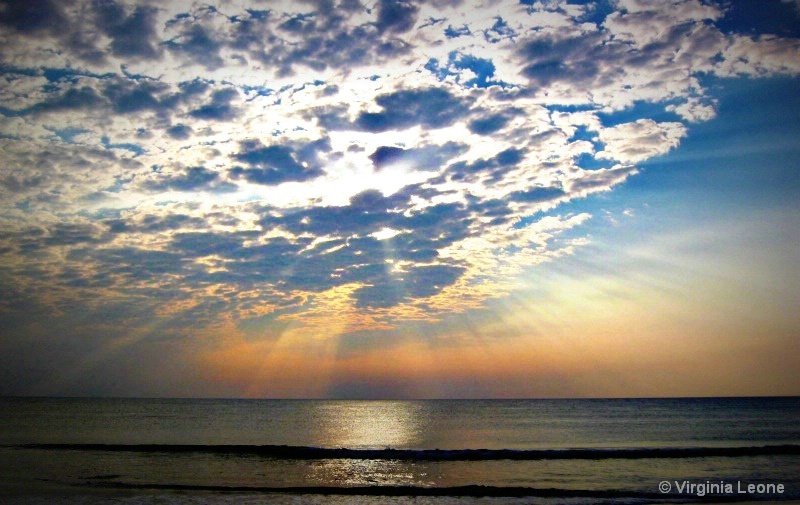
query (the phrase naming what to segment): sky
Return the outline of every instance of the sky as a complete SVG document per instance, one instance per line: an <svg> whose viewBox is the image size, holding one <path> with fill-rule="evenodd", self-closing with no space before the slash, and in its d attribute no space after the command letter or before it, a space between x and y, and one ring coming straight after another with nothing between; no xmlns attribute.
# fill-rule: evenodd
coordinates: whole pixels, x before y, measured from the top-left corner
<svg viewBox="0 0 800 505"><path fill-rule="evenodd" d="M800 3L792 1L636 0L510 0L175 1L1 0L0 5L0 395L335 398L488 398L800 395Z"/></svg>

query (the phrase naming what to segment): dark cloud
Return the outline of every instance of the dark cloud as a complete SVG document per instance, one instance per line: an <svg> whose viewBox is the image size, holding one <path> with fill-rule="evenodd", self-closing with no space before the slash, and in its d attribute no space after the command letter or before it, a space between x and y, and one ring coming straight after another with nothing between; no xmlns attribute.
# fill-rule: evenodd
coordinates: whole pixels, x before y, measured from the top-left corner
<svg viewBox="0 0 800 505"><path fill-rule="evenodd" d="M187 268L182 254L171 252L130 247L118 247L114 248L75 248L68 253L66 259L70 261L84 262L91 260L100 266L99 270L127 281L136 280L160 280L164 274L180 274ZM164 296L163 292L160 296Z"/></svg>
<svg viewBox="0 0 800 505"><path fill-rule="evenodd" d="M217 247L217 254L221 254L232 260L225 264L225 271L211 274L197 273L200 278L208 278L215 282L233 282L240 286L268 283L284 287L306 289L313 291L324 290L333 285L327 271L320 273L322 265L301 257L300 253L308 246L310 239L299 239L290 241L282 237L269 239L264 243L227 251L222 247ZM227 236L220 240L224 244L234 238ZM314 281L322 283L315 288Z"/></svg>
<svg viewBox="0 0 800 505"><path fill-rule="evenodd" d="M376 9L375 21L354 25L347 22L353 13L366 10L359 2L350 0L340 2L324 1L311 3L315 9L285 16L273 31L266 15L255 17L251 14L246 18L236 19L232 40L228 41L231 46L247 52L248 57L278 70L280 76L292 75L298 65L319 71L332 67L348 70L358 65L382 62L408 52L411 44L399 38L398 34L409 30L415 23L417 7L410 2L383 0ZM269 19L277 19L279 15L270 15Z"/></svg>
<svg viewBox="0 0 800 505"><path fill-rule="evenodd" d="M359 289L355 293L357 306L363 308L385 308L394 306L411 299L428 297L436 294L446 287L454 284L465 271L463 267L451 265L439 264L435 265L424 265L411 267L407 270L402 272L389 272L382 264L377 279L371 279L372 284Z"/></svg>
<svg viewBox="0 0 800 505"><path fill-rule="evenodd" d="M432 295L454 282L464 271L462 267L455 265L410 265L402 272L391 272L387 260L403 260L426 263L437 259L438 253L434 248L443 244L430 239L415 237L415 233L404 233L385 242L370 236L354 236L345 240L338 239L325 242L310 250L290 256L280 255L276 268L276 275L280 275L280 283L287 288L320 291L338 285L356 282L368 285L355 292L358 307L390 307L417 297ZM391 221L392 216L374 209L372 216L366 212L360 221L361 229L357 230L352 227L336 230L348 232L378 229ZM335 213L340 217L345 213Z"/></svg>
<svg viewBox="0 0 800 505"><path fill-rule="evenodd" d="M466 151L469 146L453 142L449 142L443 145L433 145L410 149L406 149L390 146L379 146L369 157L376 169L399 162L403 162L407 163L415 168L423 170L438 170L442 168L448 160Z"/></svg>
<svg viewBox="0 0 800 505"><path fill-rule="evenodd" d="M164 42L164 46L169 50L178 54L188 56L196 63L205 67L210 70L217 69L225 64L219 53L224 44L222 40L217 40L214 35L195 19L188 17L180 18L179 22L184 26L179 36Z"/></svg>
<svg viewBox="0 0 800 505"><path fill-rule="evenodd" d="M369 157L376 169L382 168L383 166L390 165L399 161L403 160L408 151L402 148L390 146L379 146Z"/></svg>
<svg viewBox="0 0 800 505"><path fill-rule="evenodd" d="M598 58L603 50L598 50L601 45L602 35L595 33L590 33L585 35L560 39L552 37L545 37L537 38L526 43L520 51L528 63L522 73L538 85L545 86L557 81L583 82L596 76L600 70Z"/></svg>
<svg viewBox="0 0 800 505"><path fill-rule="evenodd" d="M353 127L347 118L348 114L348 106L344 104L339 105L320 107L314 107L306 112L306 119L311 120L315 118L323 128L333 130L345 130Z"/></svg>
<svg viewBox="0 0 800 505"><path fill-rule="evenodd" d="M684 23L666 28L655 40L640 46L633 46L617 39L610 39L602 32L585 33L579 36L542 36L526 41L517 53L527 62L522 72L535 87L545 87L558 82L567 83L579 90L592 91L620 81L620 77L636 69L650 69L655 72L666 62L674 58L677 52L681 52L685 57L703 51L702 44L692 48L693 40L700 38L709 46L720 42L716 35L692 35L704 25L695 23ZM655 17L661 15L655 12L642 13L640 17Z"/></svg>
<svg viewBox="0 0 800 505"><path fill-rule="evenodd" d="M73 245L85 243L98 243L110 240L110 236L106 234L104 229L95 224L77 223L57 223L48 230L48 234L43 237L43 244L47 246L56 246Z"/></svg>
<svg viewBox="0 0 800 505"><path fill-rule="evenodd" d="M419 8L412 2L401 0L380 0L378 7L378 13L376 25L381 32L387 31L397 33L401 33L409 31L415 24Z"/></svg>
<svg viewBox="0 0 800 505"><path fill-rule="evenodd" d="M274 69L281 75L292 75L298 66L319 70L331 67L350 69L357 65L379 63L409 52L411 45L398 36L414 27L418 8L415 3L399 0L384 0L372 11L373 19L366 19L360 24L348 23L353 14L368 9L355 0L312 2L308 11L285 16L270 10L247 9L229 16L208 5L197 6L165 22L166 40L161 39L158 5L127 5L117 0L88 0L76 16L63 7L72 1L32 0L28 1L0 0L0 25L27 36L35 36L42 33L58 39L59 50L88 64L104 64L109 54L128 61L161 59L164 50L211 70L223 67L226 63L222 56L224 49L231 48L238 52L231 57L241 64L250 60Z"/></svg>
<svg viewBox="0 0 800 505"><path fill-rule="evenodd" d="M466 206L460 203L444 203L431 206L409 216L402 215L398 220L397 225L400 229L408 229L413 230L415 239L430 241L437 249L448 246L471 235L470 226L472 219Z"/></svg>
<svg viewBox="0 0 800 505"><path fill-rule="evenodd" d="M102 222L108 227L109 232L114 234L123 233L143 233L147 234L179 229L196 228L202 228L208 224L204 219L189 216L185 214L174 213L162 216L147 214L134 218L124 219L110 219Z"/></svg>
<svg viewBox="0 0 800 505"><path fill-rule="evenodd" d="M514 169L522 160L525 153L523 150L515 148L509 148L502 151L493 157L488 159L481 159L471 163L459 162L449 165L446 176L453 180L473 182L478 181L491 182L501 180L505 174Z"/></svg>
<svg viewBox="0 0 800 505"><path fill-rule="evenodd" d="M211 87L209 82L202 78L198 77L190 81L184 81L179 83L178 86L182 95L186 97L190 97L207 92Z"/></svg>
<svg viewBox="0 0 800 505"><path fill-rule="evenodd" d="M455 97L445 89L437 88L429 88L418 90L404 90L381 95L376 98L376 103L383 108L383 112L361 112L356 120L356 127L371 132L380 132L395 129L402 129L417 125L433 128L439 128L448 126L467 113L468 107L463 101Z"/></svg>
<svg viewBox="0 0 800 505"><path fill-rule="evenodd" d="M339 17L327 18L327 23L316 24L316 30L307 29L309 33L298 42L287 43L276 39L270 44L250 51L250 56L263 63L279 69L279 75L292 75L298 65L318 71L331 67L348 70L359 65L377 63L390 60L395 57L408 53L411 47L409 43L399 38L385 38L370 24L347 28Z"/></svg>
<svg viewBox="0 0 800 505"><path fill-rule="evenodd" d="M29 215L33 215L43 207L75 204L77 200L95 192L95 187L85 188L84 183L86 178L105 173L109 169L125 162L111 149L69 144L53 140L37 145L34 149L29 142L4 142L3 151L5 155L4 164L5 174L0 174L0 189L5 188L4 196L8 197L11 191L17 198L9 198L5 201L9 207L13 206ZM111 176L100 180L99 184L113 184ZM129 160L128 168L134 169L137 165L136 160Z"/></svg>
<svg viewBox="0 0 800 505"><path fill-rule="evenodd" d="M439 256L438 248L443 244L437 240L441 237L424 236L415 232L417 230L410 230L385 240L391 249L393 259L404 260L415 262L428 263L436 260Z"/></svg>
<svg viewBox="0 0 800 505"><path fill-rule="evenodd" d="M330 145L328 139L321 139L316 141L297 145L277 145L265 146L258 141L246 141L242 143L243 150L234 156L236 160L247 164L249 168L235 167L229 171L233 178L243 178L250 182L268 185L276 185L284 182L309 180L324 174L318 160L319 153L330 151Z"/></svg>
<svg viewBox="0 0 800 505"><path fill-rule="evenodd" d="M368 236L386 227L406 232L387 240L395 258L417 261L434 259L438 254L437 250L469 235L471 219L469 210L462 204L440 204L429 207L415 213L407 214L403 212L413 192L399 192L388 197L375 190L368 190L352 197L348 205L342 206L309 208L286 214L279 218L271 216L265 218L260 222L265 229L280 227L298 235L345 237L349 249L368 248L364 252L374 251L383 254L384 248L378 240ZM352 261L372 263L364 258L352 257ZM334 243L324 247L334 247L342 244ZM316 249L323 249L322 244Z"/></svg>
<svg viewBox="0 0 800 505"><path fill-rule="evenodd" d="M179 124L171 127L166 130L167 135L172 138L178 140L185 140L192 136L193 130L190 126L183 124Z"/></svg>
<svg viewBox="0 0 800 505"><path fill-rule="evenodd" d="M498 113L474 119L468 123L469 130L473 133L481 135L489 135L496 132L504 127L510 119L509 115L505 113Z"/></svg>
<svg viewBox="0 0 800 505"><path fill-rule="evenodd" d="M64 5L70 3L50 0L1 0L0 5L0 25L7 26L24 33L34 33L40 31L50 31L62 29L67 22L63 9Z"/></svg>
<svg viewBox="0 0 800 505"><path fill-rule="evenodd" d="M404 275L401 281L409 297L414 298L423 298L431 296L437 293L446 287L451 285L457 281L465 271L464 267L453 265L437 264L435 265L425 265L413 268L407 275Z"/></svg>
<svg viewBox="0 0 800 505"><path fill-rule="evenodd" d="M232 234L219 234L211 232L186 232L174 234L171 249L182 253L183 255L191 257L198 256L196 257L218 254L224 256L231 256L236 254L236 252L242 248L242 238Z"/></svg>
<svg viewBox="0 0 800 505"><path fill-rule="evenodd" d="M94 89L88 86L83 86L76 88L71 88L60 94L49 98L45 101L20 112L24 114L29 112L38 113L58 112L67 110L84 109L94 108L105 104L106 102Z"/></svg>
<svg viewBox="0 0 800 505"><path fill-rule="evenodd" d="M142 154L147 151L141 146L137 144L133 143L128 143L124 142L118 143L111 142L107 136L101 136L101 143L105 149L124 149L129 151L133 153L137 156ZM120 163L126 163L126 158L119 159ZM135 164L133 166L139 166ZM139 162L132 162L135 163Z"/></svg>
<svg viewBox="0 0 800 505"><path fill-rule="evenodd" d="M254 15L256 11L249 11L247 16L237 16L233 21L229 38L219 40L219 44L226 44L246 53L247 57L277 70L281 76L292 75L298 65L318 71L331 67L348 69L358 65L384 61L408 52L409 44L393 35L395 31L391 27L402 28L402 17L392 17L391 12L386 11L386 36L378 27L380 23L365 23L353 26L347 22L352 13L364 9L358 2L348 0L343 2L315 2L315 10L285 16L273 29L270 22L281 18L279 14L271 13Z"/></svg>
<svg viewBox="0 0 800 505"><path fill-rule="evenodd" d="M268 228L279 225L297 234L311 233L317 236L333 236L348 237L354 235L367 235L389 225L395 217L395 209L406 201L399 201L395 198L387 197L377 190L368 190L351 197L349 205L326 207L316 207L293 212L280 219L269 217L262 220L262 225Z"/></svg>
<svg viewBox="0 0 800 505"><path fill-rule="evenodd" d="M472 33L466 24L459 27L455 28L450 24L444 31L444 33L447 38L457 38L463 36L468 36L472 35Z"/></svg>
<svg viewBox="0 0 800 505"><path fill-rule="evenodd" d="M556 200L567 195L563 189L559 187L533 187L525 190L515 192L510 195L510 199L517 202L533 203L537 203Z"/></svg>
<svg viewBox="0 0 800 505"><path fill-rule="evenodd" d="M256 259L265 253L258 247L248 247L236 252L237 263L228 266L229 271L276 282L285 288L321 291L337 285L356 282L367 285L356 292L357 304L361 307L389 307L414 298L430 296L456 281L466 271L462 265L443 262L439 257L438 250L470 235L471 211L462 204L440 204L406 215L402 210L407 207L409 197L402 192L388 197L374 189L352 196L349 205L303 209L280 216L266 216L260 223L264 229L282 228L297 235L336 237L310 247L284 242L281 249L268 251L271 269L263 271L263 263ZM402 231L398 235L381 241L370 235L386 227ZM390 271L387 260L415 262L400 272Z"/></svg>
<svg viewBox="0 0 800 505"><path fill-rule="evenodd" d="M25 253L32 253L38 251L43 251L50 247L73 246L85 244L101 244L109 241L113 238L107 227L95 223L73 222L60 222L47 227L30 227L17 231L6 231L0 232L0 245L11 251L15 250Z"/></svg>
<svg viewBox="0 0 800 505"><path fill-rule="evenodd" d="M232 120L238 115L238 111L231 105L231 101L239 96L238 90L231 88L225 88L214 91L211 96L211 102L198 108L190 112L191 116L198 119L222 121Z"/></svg>
<svg viewBox="0 0 800 505"><path fill-rule="evenodd" d="M98 0L87 5L76 18L68 16L64 7L75 3L71 1L57 2L46 0L33 0L27 1L3 0L0 9L0 24L11 28L28 36L34 36L44 33L58 39L61 50L84 62L92 64L101 64L106 61L108 53L127 58L154 58L160 56L161 52L155 26L156 8L138 6L128 15L122 7L112 0ZM109 46L104 48L101 33L111 38ZM86 24L93 21L97 29Z"/></svg>
<svg viewBox="0 0 800 505"><path fill-rule="evenodd" d="M169 176L165 176L155 180L151 180L144 184L145 188L152 191L162 191L166 190L183 191L211 190L219 192L229 191L235 189L232 185L221 182L218 173L209 170L200 166L186 168L183 173Z"/></svg>
<svg viewBox="0 0 800 505"><path fill-rule="evenodd" d="M43 174L37 174L27 175L10 173L6 175L0 176L0 185L12 193L24 193L31 189L41 186L47 179Z"/></svg>
<svg viewBox="0 0 800 505"><path fill-rule="evenodd" d="M175 106L175 101L173 97L169 97L162 102L159 96L169 91L169 86L154 80L139 81L123 78L115 78L105 85L103 93L110 102L115 111L122 113L135 113L149 110L153 111L168 110Z"/></svg>
<svg viewBox="0 0 800 505"><path fill-rule="evenodd" d="M306 13L302 14L295 14L291 16L285 21L278 26L279 29L295 33L302 34L308 33L315 31L316 25L314 21L314 14L310 13Z"/></svg>
<svg viewBox="0 0 800 505"><path fill-rule="evenodd" d="M157 9L150 7L136 6L130 14L126 13L125 8L114 0L94 0L96 26L112 39L110 46L112 53L116 56L149 59L161 57L160 41L156 32L155 19Z"/></svg>
<svg viewBox="0 0 800 505"><path fill-rule="evenodd" d="M155 79L127 74L122 76L114 74L95 74L64 68L46 68L43 73L50 83L44 86L45 98L38 103L16 110L0 107L0 113L7 116L22 116L55 113L74 110L95 111L108 108L117 113L135 115L148 112L155 113L161 122L170 124L172 115L188 102L195 102L196 95L203 95L213 88L207 81L200 79L180 83L176 86L163 83ZM237 117L238 111L231 103L239 94L235 89L227 86L212 91L206 104L188 112L191 117L209 120L229 120ZM193 131L191 126L181 123L167 129L167 133L171 138L182 139L188 138ZM70 126L55 130L56 134L69 143L75 134L90 131ZM147 129L139 128L140 134L146 136ZM15 72L25 71L16 68Z"/></svg>

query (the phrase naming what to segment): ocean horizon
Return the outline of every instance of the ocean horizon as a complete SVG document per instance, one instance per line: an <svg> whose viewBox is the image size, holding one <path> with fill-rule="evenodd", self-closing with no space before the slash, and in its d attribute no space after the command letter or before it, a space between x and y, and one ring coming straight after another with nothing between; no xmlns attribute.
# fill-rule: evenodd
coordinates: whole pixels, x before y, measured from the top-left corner
<svg viewBox="0 0 800 505"><path fill-rule="evenodd" d="M130 502L189 503L549 503L645 503L723 501L800 501L800 397L422 400L380 400L88 398L0 397L0 498L9 503L126 503Z"/></svg>

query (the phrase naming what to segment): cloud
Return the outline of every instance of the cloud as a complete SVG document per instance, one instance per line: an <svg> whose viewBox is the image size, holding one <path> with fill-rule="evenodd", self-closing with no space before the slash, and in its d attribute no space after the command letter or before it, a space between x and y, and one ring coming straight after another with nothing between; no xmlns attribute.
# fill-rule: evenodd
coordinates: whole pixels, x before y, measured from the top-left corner
<svg viewBox="0 0 800 505"><path fill-rule="evenodd" d="M13 0L3 0L3 7L0 11L0 24L10 27L17 31L24 33L48 32L56 29L60 24L65 22L65 16L60 2L53 2L49 0L33 0L29 2L17 2Z"/></svg>
<svg viewBox="0 0 800 505"><path fill-rule="evenodd" d="M168 190L179 191L187 191L210 190L221 192L230 191L235 191L235 186L229 183L222 182L218 173L209 170L203 167L200 166L196 167L188 167L180 173L167 176L163 176L157 175L143 184L147 190L156 192Z"/></svg>
<svg viewBox="0 0 800 505"><path fill-rule="evenodd" d="M515 169L518 164L522 161L524 155L524 151L516 148L507 148L497 154L491 158L477 160L471 163L462 162L456 163L447 168L449 175L452 180L479 181L499 181L509 172Z"/></svg>
<svg viewBox="0 0 800 505"><path fill-rule="evenodd" d="M502 113L497 113L474 119L468 124L469 130L473 133L481 135L489 135L496 132L506 126L511 118L508 114Z"/></svg>
<svg viewBox="0 0 800 505"><path fill-rule="evenodd" d="M356 306L363 308L383 308L396 306L405 300L422 297L427 297L437 294L444 288L453 284L463 273L465 269L463 267L447 265L425 265L401 272L395 272L393 275L383 272L374 278L369 279L372 283L355 291Z"/></svg>
<svg viewBox="0 0 800 505"><path fill-rule="evenodd" d="M279 218L271 216L262 219L261 224L267 228L278 227L284 228L297 235L309 233L315 236L348 237L355 235L367 235L387 225L394 217L394 211L398 204L404 203L405 199L393 198L387 198L381 192L374 190L368 190L352 196L348 205L323 207L314 207L290 212Z"/></svg>
<svg viewBox="0 0 800 505"><path fill-rule="evenodd" d="M520 54L525 60L526 65L521 72L537 86L547 86L558 81L566 81L584 87L591 83L600 71L599 62L609 57L607 46L600 44L604 37L599 32L574 37L559 38L546 36L529 41L520 50Z"/></svg>
<svg viewBox="0 0 800 505"><path fill-rule="evenodd" d="M401 33L409 31L415 25L418 10L418 6L412 2L405 0L380 0L378 4L378 12L376 25L381 32L389 31L390 32Z"/></svg>
<svg viewBox="0 0 800 505"><path fill-rule="evenodd" d="M612 189L638 172L637 165L674 150L692 131L688 125L714 118L717 97L710 83L716 77L799 75L798 38L725 28L726 5L700 1L585 3L499 1L486 3L383 0L369 5L348 1L199 4L99 1L3 2L0 12L0 98L0 247L2 286L15 285L5 318L21 317L13 303L51 313L69 306L99 306L102 299L163 315L171 333L187 335L199 327L258 321L287 326L291 335L392 329L412 321L434 321L448 314L475 309L504 294L523 270L573 253L589 215L564 204ZM346 313L347 322L333 328L330 320Z"/></svg>
<svg viewBox="0 0 800 505"><path fill-rule="evenodd" d="M434 88L417 90L405 90L379 95L374 101L383 109L379 112L361 112L355 121L355 125L359 128L369 132L380 132L397 129L403 129L417 125L432 128L439 128L448 126L466 113L467 108L464 103L445 89Z"/></svg>
<svg viewBox="0 0 800 505"><path fill-rule="evenodd" d="M567 193L562 188L556 187L533 187L528 189L515 192L510 196L514 201L521 202L535 202L533 203L552 201L567 196Z"/></svg>
<svg viewBox="0 0 800 505"><path fill-rule="evenodd" d="M222 121L231 120L237 116L237 111L230 103L239 96L238 92L232 88L217 89L212 93L210 102L190 112L190 116L198 119Z"/></svg>
<svg viewBox="0 0 800 505"><path fill-rule="evenodd" d="M170 20L168 27L172 30L178 32L176 36L164 41L164 45L168 50L181 56L185 56L207 69L212 70L224 66L224 61L219 54L224 45L222 40L218 40L217 35L211 24L219 14L215 8L207 6L189 14L182 14Z"/></svg>
<svg viewBox="0 0 800 505"><path fill-rule="evenodd" d="M148 6L137 6L128 14L124 7L113 0L102 0L94 3L95 11L95 23L105 34L111 38L110 48L115 56L148 59L155 59L161 56L161 44L156 31L156 9Z"/></svg>
<svg viewBox="0 0 800 505"><path fill-rule="evenodd" d="M182 232L177 233L173 236L172 247L189 257L198 256L206 256L215 254L219 254L224 256L235 255L242 247L243 238L232 234L219 234L208 232Z"/></svg>
<svg viewBox="0 0 800 505"><path fill-rule="evenodd" d="M186 229L197 229L206 226L206 220L177 212L162 216L155 214L140 214L133 217L108 219L102 222L109 227L109 232L120 234L124 233L141 234L152 234L171 230Z"/></svg>
<svg viewBox="0 0 800 505"><path fill-rule="evenodd" d="M150 110L158 110L167 105L159 99L159 95L167 89L167 86L156 81L135 81L128 79L115 79L106 85L103 94L110 102L116 112L125 113L135 113Z"/></svg>
<svg viewBox="0 0 800 505"><path fill-rule="evenodd" d="M58 95L50 97L45 101L37 104L25 110L21 111L22 114L31 113L47 113L56 112L73 109L85 109L104 105L104 101L93 88L87 86L83 86L78 88L70 88Z"/></svg>
<svg viewBox="0 0 800 505"><path fill-rule="evenodd" d="M626 123L603 129L599 134L599 140L605 144L605 149L597 154L599 158L613 159L623 163L636 163L667 152L678 145L680 139L686 135L686 127L681 123L657 123L650 119L641 119L634 122Z"/></svg>
<svg viewBox="0 0 800 505"><path fill-rule="evenodd" d="M258 141L246 141L242 143L242 151L234 155L234 159L247 164L249 168L235 167L230 170L231 176L235 178L243 178L252 183L271 185L275 185L291 181L301 182L321 176L324 172L321 167L316 166L318 154L329 149L326 140L319 140L294 147L279 145L264 146Z"/></svg>
<svg viewBox="0 0 800 505"><path fill-rule="evenodd" d="M188 139L191 135L193 131L191 127L184 124L180 124L170 127L166 131L167 135L174 139L179 140L183 140Z"/></svg>
<svg viewBox="0 0 800 505"><path fill-rule="evenodd" d="M432 145L411 149L406 149L390 146L379 146L369 157L377 171L386 166L398 163L404 163L419 169L437 171L447 164L447 161L467 151L469 146L449 141L446 145Z"/></svg>

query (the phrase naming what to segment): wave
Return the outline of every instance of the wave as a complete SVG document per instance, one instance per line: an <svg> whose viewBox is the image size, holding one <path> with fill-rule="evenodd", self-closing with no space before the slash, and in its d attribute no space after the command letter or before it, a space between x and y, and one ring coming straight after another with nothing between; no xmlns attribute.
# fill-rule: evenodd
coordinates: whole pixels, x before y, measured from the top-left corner
<svg viewBox="0 0 800 505"><path fill-rule="evenodd" d="M89 443L85 444L27 444L8 446L29 449L156 453L205 453L229 455L258 456L276 459L299 460L339 459L427 461L476 461L499 460L582 460L627 459L692 458L715 457L747 457L767 455L800 455L800 445L778 445L735 447L631 448L524 449L422 449L359 449L277 445L233 445L99 444Z"/></svg>
<svg viewBox="0 0 800 505"><path fill-rule="evenodd" d="M403 485L359 486L306 486L284 487L203 485L110 482L96 483L86 482L87 486L106 488L138 490L153 490L195 492L252 493L277 494L315 495L372 496L488 497L538 497L555 498L632 499L658 500L662 502L669 502L671 497L658 493L631 491L570 489L556 488L534 488L530 487L471 485L444 487L412 486Z"/></svg>

